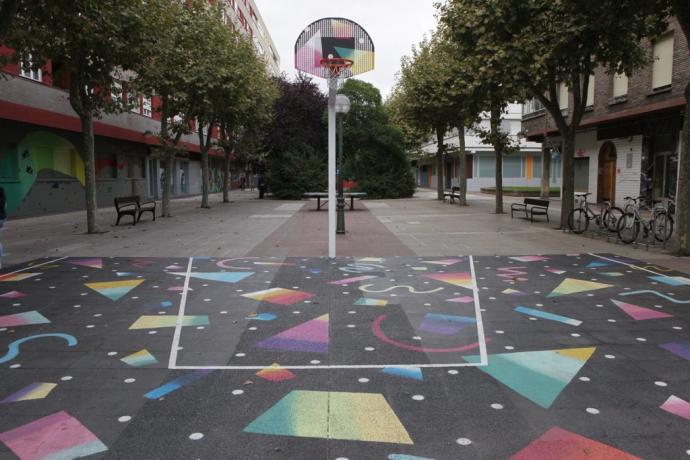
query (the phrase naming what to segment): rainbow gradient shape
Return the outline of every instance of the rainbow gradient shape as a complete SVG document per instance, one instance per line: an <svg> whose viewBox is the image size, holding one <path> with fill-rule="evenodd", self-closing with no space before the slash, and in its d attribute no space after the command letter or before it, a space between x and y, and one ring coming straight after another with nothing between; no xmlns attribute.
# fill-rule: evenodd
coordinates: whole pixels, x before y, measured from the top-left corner
<svg viewBox="0 0 690 460"><path fill-rule="evenodd" d="M554 297L579 293L612 287L613 285L569 278L565 278L547 297Z"/></svg>
<svg viewBox="0 0 690 460"><path fill-rule="evenodd" d="M637 457L600 442L590 439L557 427L553 427L510 458L510 460L545 460L549 459L570 460L599 459L634 460L642 460Z"/></svg>
<svg viewBox="0 0 690 460"><path fill-rule="evenodd" d="M582 321L560 315L540 310L530 308L522 306L518 306L513 310L519 313L552 321L554 321L574 326L578 326L582 324Z"/></svg>
<svg viewBox="0 0 690 460"><path fill-rule="evenodd" d="M474 283L471 274L468 272L458 272L454 273L439 273L427 275L424 275L424 277L451 284L452 285L469 289L473 289Z"/></svg>
<svg viewBox="0 0 690 460"><path fill-rule="evenodd" d="M423 261L422 263L438 265L443 266L449 266L460 262L464 259L454 258L453 259L449 259L430 261Z"/></svg>
<svg viewBox="0 0 690 460"><path fill-rule="evenodd" d="M288 351L320 353L328 353L329 341L329 315L326 314L284 331L281 333L263 340L255 345L260 348Z"/></svg>
<svg viewBox="0 0 690 460"><path fill-rule="evenodd" d="M674 395L672 395L659 407L665 411L683 418L690 421L690 403Z"/></svg>
<svg viewBox="0 0 690 460"><path fill-rule="evenodd" d="M118 300L145 281L144 279L135 279L133 280L112 281L106 282L85 283L85 286L114 301Z"/></svg>
<svg viewBox="0 0 690 460"><path fill-rule="evenodd" d="M107 451L109 449L97 437L77 420L65 411L60 411L0 434L0 440L16 455L22 460L37 459L63 459L83 457Z"/></svg>
<svg viewBox="0 0 690 460"><path fill-rule="evenodd" d="M22 298L28 295L24 293L19 291L10 291L0 295L1 298L14 299Z"/></svg>
<svg viewBox="0 0 690 460"><path fill-rule="evenodd" d="M128 328L131 330L147 329L168 328L176 327L178 316L174 315L142 315ZM209 325L208 315L186 315L182 317L182 322L181 326L205 326Z"/></svg>
<svg viewBox="0 0 690 460"><path fill-rule="evenodd" d="M354 305L363 306L384 306L388 305L388 300L383 299L379 299L367 298L362 297L357 300L354 304Z"/></svg>
<svg viewBox="0 0 690 460"><path fill-rule="evenodd" d="M58 384L53 383L37 382L31 384L12 394L6 397L2 400L0 400L0 404L12 403L17 402L31 400L43 399L49 395L50 393Z"/></svg>
<svg viewBox="0 0 690 460"><path fill-rule="evenodd" d="M47 324L51 322L36 310L26 312L0 316L0 327L9 327L24 326L38 324Z"/></svg>
<svg viewBox="0 0 690 460"><path fill-rule="evenodd" d="M612 302L630 317L638 321L642 320L659 319L673 317L673 315L660 311L638 306L633 304L623 302L611 299Z"/></svg>
<svg viewBox="0 0 690 460"><path fill-rule="evenodd" d="M236 283L254 274L254 272L192 272L188 275L192 278L204 280L228 283ZM186 272L166 272L169 274L177 276L187 276Z"/></svg>
<svg viewBox="0 0 690 460"><path fill-rule="evenodd" d="M253 292L241 295L244 297L280 305L290 305L313 297L315 294L307 292L296 291L294 290L282 288L270 288L270 289Z"/></svg>
<svg viewBox="0 0 690 460"><path fill-rule="evenodd" d="M198 380L213 372L213 369L200 369L187 373L164 384L146 393L144 397L151 400L158 399L178 390L181 388Z"/></svg>
<svg viewBox="0 0 690 460"><path fill-rule="evenodd" d="M474 302L474 297L470 296L461 296L453 298L445 300L449 302L462 303L470 303Z"/></svg>
<svg viewBox="0 0 690 460"><path fill-rule="evenodd" d="M273 363L272 365L261 370L256 373L257 376L265 380L273 382L277 382L294 379L296 377L294 373L289 370L284 368L277 363Z"/></svg>
<svg viewBox="0 0 690 460"><path fill-rule="evenodd" d="M0 275L0 282L5 282L22 281L42 274L40 273L33 273L22 272L18 273L11 273Z"/></svg>
<svg viewBox="0 0 690 460"><path fill-rule="evenodd" d="M408 433L382 394L293 390L247 426L243 432L272 435L388 443L412 445L413 442Z"/></svg>
<svg viewBox="0 0 690 460"><path fill-rule="evenodd" d="M75 265L91 268L98 269L103 269L103 262L101 258L85 258L87 259L82 259L68 260L68 263Z"/></svg>
<svg viewBox="0 0 690 460"><path fill-rule="evenodd" d="M503 289L502 293L508 295L520 296L525 295L525 293L521 291L510 288L508 288L504 290Z"/></svg>
<svg viewBox="0 0 690 460"><path fill-rule="evenodd" d="M155 364L159 362L147 349L143 349L120 359L121 361L133 367L140 367Z"/></svg>
<svg viewBox="0 0 690 460"><path fill-rule="evenodd" d="M690 361L690 341L680 341L676 342L672 342L661 344L659 346L669 351L682 358Z"/></svg>
<svg viewBox="0 0 690 460"><path fill-rule="evenodd" d="M377 278L377 276L369 275L362 275L364 276L352 277L343 279L335 281L330 282L327 284L336 285L348 285L356 282L368 280L372 279Z"/></svg>
<svg viewBox="0 0 690 460"><path fill-rule="evenodd" d="M586 363L595 351L595 347L496 354L488 355L488 365L477 368L494 378L508 387L542 407L548 409L560 394ZM482 360L479 355L463 356L466 361L472 363L478 363Z"/></svg>
<svg viewBox="0 0 690 460"><path fill-rule="evenodd" d="M519 262L533 262L546 261L550 259L547 257L535 255L529 255L527 256L520 256L510 257L508 258Z"/></svg>
<svg viewBox="0 0 690 460"><path fill-rule="evenodd" d="M384 368L380 371L385 374L386 374L418 381L423 381L423 375L421 367L393 366L389 366Z"/></svg>

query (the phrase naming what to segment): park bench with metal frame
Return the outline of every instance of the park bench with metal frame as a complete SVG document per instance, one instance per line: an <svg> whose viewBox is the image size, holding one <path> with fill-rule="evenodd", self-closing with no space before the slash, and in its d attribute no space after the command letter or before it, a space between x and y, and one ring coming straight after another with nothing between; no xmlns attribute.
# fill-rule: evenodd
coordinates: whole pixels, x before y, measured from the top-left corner
<svg viewBox="0 0 690 460"><path fill-rule="evenodd" d="M324 207L328 202L328 192L308 192L303 194L303 197L308 199L315 198L317 199L317 211ZM366 198L367 194L366 192L345 192L344 196L346 199L345 203L352 211L354 208L354 198L362 199ZM349 203L347 202L347 198L349 198Z"/></svg>
<svg viewBox="0 0 690 460"><path fill-rule="evenodd" d="M117 218L116 225L119 225L120 219L124 216L131 215L133 220L132 225L136 225L136 223L140 221L142 214L146 212L151 212L153 217L154 222L156 219L156 204L155 200L141 201L140 196L129 196L125 197L118 197L114 198L114 202L117 214Z"/></svg>
<svg viewBox="0 0 690 460"><path fill-rule="evenodd" d="M517 212L524 213L526 218L533 222L534 222L534 215L545 215L547 222L550 222L548 212L550 202L549 200L530 198L524 198L523 203L513 203L511 206L511 218L513 218L514 213Z"/></svg>
<svg viewBox="0 0 690 460"><path fill-rule="evenodd" d="M460 197L460 187L456 186L452 186L450 190L446 190L444 193L444 203L447 196L450 200L451 204L455 202L455 199L459 199Z"/></svg>

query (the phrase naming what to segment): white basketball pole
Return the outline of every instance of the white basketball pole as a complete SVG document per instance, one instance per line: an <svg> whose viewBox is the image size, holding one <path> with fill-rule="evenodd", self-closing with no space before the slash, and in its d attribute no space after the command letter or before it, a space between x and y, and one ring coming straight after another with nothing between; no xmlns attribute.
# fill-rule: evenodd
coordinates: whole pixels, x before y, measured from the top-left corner
<svg viewBox="0 0 690 460"><path fill-rule="evenodd" d="M329 83L328 116L328 244L328 248L329 258L336 258L336 116L335 107L337 87L337 78L330 78Z"/></svg>

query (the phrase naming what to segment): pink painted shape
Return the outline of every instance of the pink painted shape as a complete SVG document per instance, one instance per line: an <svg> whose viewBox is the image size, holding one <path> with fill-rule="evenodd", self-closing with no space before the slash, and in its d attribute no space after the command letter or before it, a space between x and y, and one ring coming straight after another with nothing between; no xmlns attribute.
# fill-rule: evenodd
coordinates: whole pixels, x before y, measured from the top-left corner
<svg viewBox="0 0 690 460"><path fill-rule="evenodd" d="M174 291L179 292L184 291L184 286L174 286L167 289L169 291ZM193 291L193 289L192 288L188 288L188 291Z"/></svg>
<svg viewBox="0 0 690 460"><path fill-rule="evenodd" d="M469 303L474 301L474 298L470 296L462 296L461 297L451 298L453 299L448 299L446 300L450 302L463 303Z"/></svg>
<svg viewBox="0 0 690 460"><path fill-rule="evenodd" d="M509 460L548 460L552 459L569 460L602 459L631 460L640 460L639 458L608 445L579 435L557 427L553 427L516 454L512 456Z"/></svg>
<svg viewBox="0 0 690 460"><path fill-rule="evenodd" d="M84 266L85 267L102 269L103 263L101 258L88 258L84 259L80 259L67 261L74 265Z"/></svg>
<svg viewBox="0 0 690 460"><path fill-rule="evenodd" d="M642 307L636 305L618 301L612 299L612 302L621 309L627 314L631 317L636 320L645 320L667 318L672 317L673 315L660 311Z"/></svg>
<svg viewBox="0 0 690 460"><path fill-rule="evenodd" d="M353 277L335 281L330 282L327 284L338 285L345 285L350 284L356 282L372 279L377 278L376 276L367 275L365 276Z"/></svg>
<svg viewBox="0 0 690 460"><path fill-rule="evenodd" d="M690 403L684 400L673 395L672 395L659 407L665 411L681 417L687 420L690 420Z"/></svg>
<svg viewBox="0 0 690 460"><path fill-rule="evenodd" d="M314 294L306 292L291 292L289 293L281 293L270 295L264 298L265 301L276 304L283 305L291 305L297 302L308 299L314 296Z"/></svg>
<svg viewBox="0 0 690 460"><path fill-rule="evenodd" d="M10 291L1 295L0 296L1 298L15 299L25 297L27 294L17 291Z"/></svg>
<svg viewBox="0 0 690 460"><path fill-rule="evenodd" d="M100 440L76 419L63 410L53 414L31 422L9 431L0 434L0 441L4 442L21 460L38 460L67 449L91 442Z"/></svg>
<svg viewBox="0 0 690 460"><path fill-rule="evenodd" d="M329 321L317 318L294 327L274 336L276 338L291 340L312 342L325 343L329 343Z"/></svg>

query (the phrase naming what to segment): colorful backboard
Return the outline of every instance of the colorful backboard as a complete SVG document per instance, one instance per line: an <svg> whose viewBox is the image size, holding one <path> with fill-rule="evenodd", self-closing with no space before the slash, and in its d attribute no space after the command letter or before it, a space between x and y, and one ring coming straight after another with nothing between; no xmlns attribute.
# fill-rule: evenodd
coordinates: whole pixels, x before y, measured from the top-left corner
<svg viewBox="0 0 690 460"><path fill-rule="evenodd" d="M374 45L369 35L359 24L344 18L323 18L312 23L300 34L295 45L295 68L304 72L323 78L330 78L330 71L322 65L321 60L326 59L339 58L351 60L353 63L351 67L342 71L339 77L346 78L372 70L374 66L375 58Z"/></svg>

